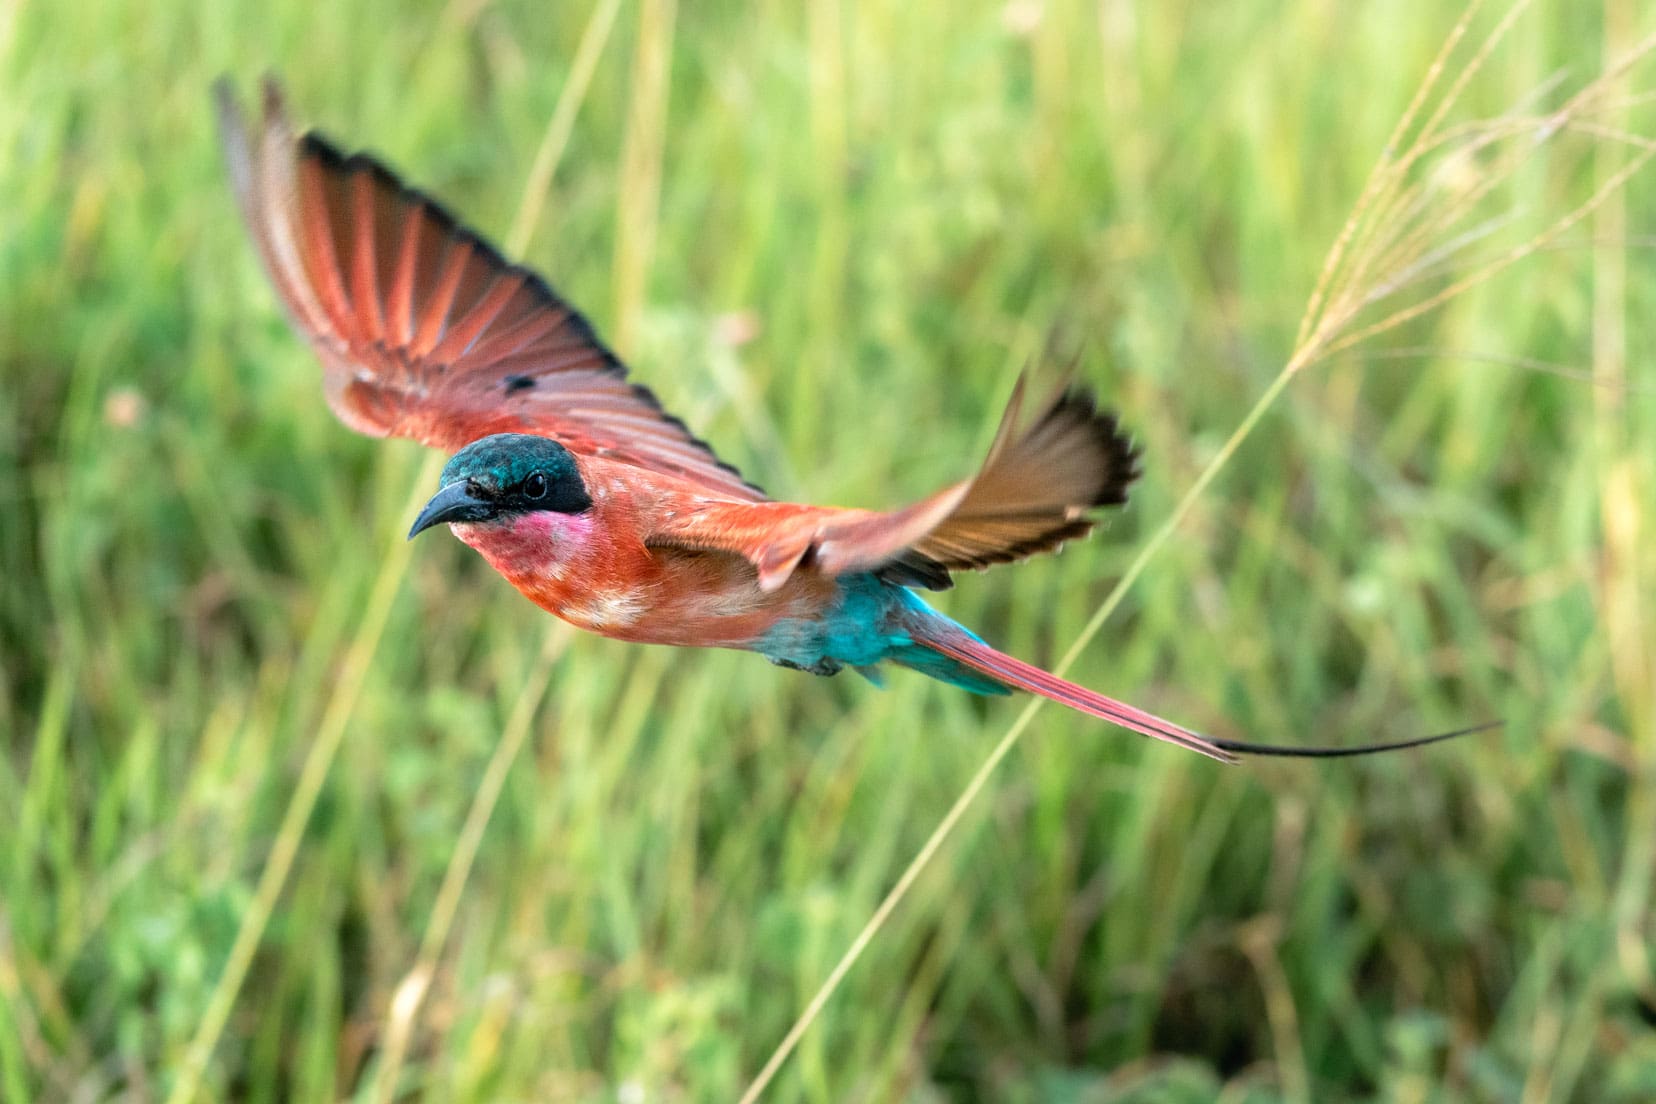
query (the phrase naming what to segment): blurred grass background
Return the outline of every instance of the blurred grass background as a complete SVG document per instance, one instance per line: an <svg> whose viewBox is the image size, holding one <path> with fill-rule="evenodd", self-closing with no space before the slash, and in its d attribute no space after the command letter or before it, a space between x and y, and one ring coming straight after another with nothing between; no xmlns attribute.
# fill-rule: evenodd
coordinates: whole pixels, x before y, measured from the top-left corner
<svg viewBox="0 0 1656 1104"><path fill-rule="evenodd" d="M448 538L402 547L421 450L352 436L324 408L315 363L281 318L232 207L211 124L209 81L281 73L299 119L378 151L496 240L537 214L523 255L590 314L670 406L778 496L895 505L971 467L1015 373L1056 325L1086 340L1083 369L1141 438L1147 476L1101 536L1031 565L967 578L939 604L1015 654L1050 663L1071 643L1132 555L1280 369L1324 254L1456 14L1435 3L696 3L222 3L0 1L0 808L0 1099L159 1100L174 1088L326 711L345 735L201 1083L203 1099L701 1100L734 1099L1017 711L898 673L883 694L855 679L812 680L745 657L569 640L485 834L439 965L383 1085L388 1025L485 763L536 675L549 621ZM1372 740L1503 716L1502 733L1368 763L1214 765L1051 708L1045 711L780 1074L768 1101L1645 1101L1656 1099L1656 719L1653 715L1656 279L1648 259L1656 193L1644 175L1566 239L1443 310L1295 380L1070 674L1207 732L1288 742ZM1638 3L1541 0L1466 89L1467 113L1499 113L1553 76L1580 82L1652 26ZM1624 155L1581 141L1528 162L1492 199L1547 219L1581 203ZM548 188L524 190L586 35L593 64ZM1652 135L1652 106L1637 101L1610 122ZM372 633L374 588L391 598L383 637Z"/></svg>

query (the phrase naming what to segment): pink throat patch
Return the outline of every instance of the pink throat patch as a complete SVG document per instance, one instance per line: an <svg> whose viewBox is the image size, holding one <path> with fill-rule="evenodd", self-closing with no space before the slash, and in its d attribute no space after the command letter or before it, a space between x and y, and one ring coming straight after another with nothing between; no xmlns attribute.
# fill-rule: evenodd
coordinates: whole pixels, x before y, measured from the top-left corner
<svg viewBox="0 0 1656 1104"><path fill-rule="evenodd" d="M590 548L595 520L588 514L567 514L549 511L534 511L519 515L504 522L484 523L455 523L450 526L457 537L480 552L502 572L512 574L532 574L540 569L564 562Z"/></svg>

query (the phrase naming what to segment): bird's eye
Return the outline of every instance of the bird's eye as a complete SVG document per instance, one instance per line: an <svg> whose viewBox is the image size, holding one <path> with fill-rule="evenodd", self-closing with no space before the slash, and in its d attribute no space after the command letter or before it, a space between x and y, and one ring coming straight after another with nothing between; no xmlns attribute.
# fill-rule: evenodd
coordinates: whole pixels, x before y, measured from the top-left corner
<svg viewBox="0 0 1656 1104"><path fill-rule="evenodd" d="M522 485L522 494L525 499L531 501L538 501L544 499L548 492L548 482L545 476L539 472L533 472L525 479Z"/></svg>

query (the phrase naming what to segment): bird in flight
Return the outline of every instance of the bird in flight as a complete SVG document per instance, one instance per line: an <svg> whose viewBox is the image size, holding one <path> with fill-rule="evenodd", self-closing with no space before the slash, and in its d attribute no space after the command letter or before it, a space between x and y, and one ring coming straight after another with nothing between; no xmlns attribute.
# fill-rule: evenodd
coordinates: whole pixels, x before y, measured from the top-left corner
<svg viewBox="0 0 1656 1104"><path fill-rule="evenodd" d="M327 401L344 424L367 435L407 437L454 454L409 536L445 523L526 597L576 627L628 642L749 649L779 665L830 676L849 666L878 681L881 664L893 663L978 694L1024 691L1227 763L1239 755L1348 755L1416 746L1460 732L1391 744L1328 748L1282 747L1207 737L1008 656L924 602L915 589L947 589L953 572L1020 560L1089 533L1099 509L1122 504L1139 471L1138 453L1114 417L1076 386L1033 399L1020 378L986 458L975 474L905 508L884 512L778 503L722 460L637 383L584 318L535 273L508 260L438 204L368 154L344 152L316 132L295 133L275 82L265 82L261 112L250 126L225 79L214 89L229 172L250 236L292 322L322 360Z"/></svg>

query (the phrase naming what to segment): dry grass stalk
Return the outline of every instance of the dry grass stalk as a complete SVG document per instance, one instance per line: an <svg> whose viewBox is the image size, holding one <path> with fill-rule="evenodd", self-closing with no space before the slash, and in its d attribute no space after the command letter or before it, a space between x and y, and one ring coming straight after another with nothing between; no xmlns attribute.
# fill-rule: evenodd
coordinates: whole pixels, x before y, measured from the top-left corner
<svg viewBox="0 0 1656 1104"><path fill-rule="evenodd" d="M1432 98L1478 13L1482 0L1472 0L1449 34L1397 126L1327 256L1304 313L1294 347L1283 368L1149 540L1055 668L1061 675L1092 640L1139 574L1171 536L1203 492L1298 373L1450 302L1534 253L1548 248L1614 196L1656 155L1656 143L1590 122L1593 113L1641 101L1649 92L1611 98L1625 76L1656 51L1656 35L1642 41L1550 114L1493 118L1449 127L1445 124L1469 83L1528 5L1526 0L1513 5L1459 68L1441 98ZM1474 249L1517 221L1506 211L1472 223L1490 195L1542 149L1566 132L1640 151L1601 183L1588 199L1525 240L1489 257L1474 258ZM798 1017L741 1098L741 1104L757 1100L846 976L1021 736L1040 703L1032 699L998 743ZM1359 324L1371 307L1395 299L1454 269L1465 274L1412 302L1398 302L1376 321ZM1429 106L1425 122L1406 147L1397 148ZM1478 163L1485 150L1500 150L1490 164ZM1546 94L1555 81L1524 99Z"/></svg>

